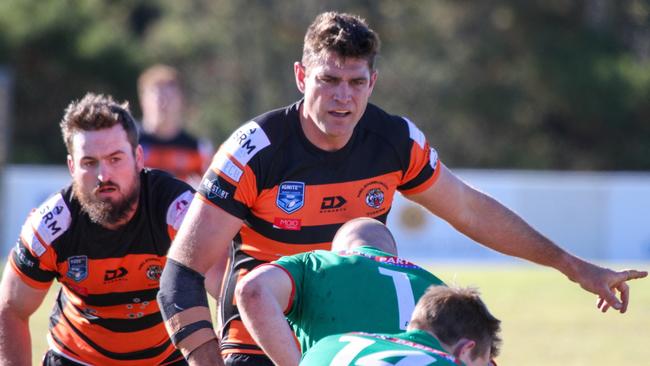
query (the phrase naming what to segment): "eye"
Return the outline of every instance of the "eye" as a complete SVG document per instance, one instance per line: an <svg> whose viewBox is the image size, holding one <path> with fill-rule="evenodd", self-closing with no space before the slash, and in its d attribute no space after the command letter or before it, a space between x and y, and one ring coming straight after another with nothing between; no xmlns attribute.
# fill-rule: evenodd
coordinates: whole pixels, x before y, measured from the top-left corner
<svg viewBox="0 0 650 366"><path fill-rule="evenodd" d="M97 161L95 160L85 160L81 162L81 166L85 168L91 168L97 165Z"/></svg>
<svg viewBox="0 0 650 366"><path fill-rule="evenodd" d="M327 76L323 76L319 78L321 82L328 84L332 84L336 82L338 80L332 77Z"/></svg>

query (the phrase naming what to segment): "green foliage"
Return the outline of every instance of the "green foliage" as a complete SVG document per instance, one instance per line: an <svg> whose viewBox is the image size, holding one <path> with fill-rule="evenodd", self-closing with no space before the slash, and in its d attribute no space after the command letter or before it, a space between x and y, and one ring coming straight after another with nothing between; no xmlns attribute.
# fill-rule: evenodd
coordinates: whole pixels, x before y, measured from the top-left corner
<svg viewBox="0 0 650 366"><path fill-rule="evenodd" d="M6 0L0 4L0 63L9 64L15 76L12 162L62 162L64 151L56 126L68 102L91 90L130 100L136 117L139 113L135 84L139 70L159 61L177 66L185 77L190 106L186 114L190 129L220 144L234 127L265 111L292 103L300 97L293 80L292 63L300 58L304 30L318 12L332 9L357 13L365 17L382 38L382 51L378 64L380 76L372 101L393 113L406 115L422 128L447 164L454 166L552 169L650 170L650 54L647 47L650 21L650 5L645 0L541 1L490 0L486 1L448 0L429 1L359 0L352 1L154 0L118 1L98 0Z"/></svg>

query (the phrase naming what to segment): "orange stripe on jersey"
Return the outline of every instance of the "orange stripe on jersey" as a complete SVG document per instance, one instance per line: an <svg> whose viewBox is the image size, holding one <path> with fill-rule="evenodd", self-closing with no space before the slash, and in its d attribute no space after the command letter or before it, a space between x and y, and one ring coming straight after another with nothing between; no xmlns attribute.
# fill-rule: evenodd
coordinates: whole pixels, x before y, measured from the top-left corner
<svg viewBox="0 0 650 366"><path fill-rule="evenodd" d="M422 148L418 143L413 142L411 148L410 154L409 165L406 171L403 176L402 183L408 182L417 176L422 170L423 166L430 163L429 159L430 153L430 149L428 144L425 142Z"/></svg>
<svg viewBox="0 0 650 366"><path fill-rule="evenodd" d="M87 295L98 294L115 293L153 289L158 288L160 275L163 268L166 262L166 257L162 257L149 254L133 254L118 258L87 259L87 277L82 280L77 282L67 277L62 277L60 281L78 289L87 288L91 288L100 289L100 292L92 292L88 289ZM69 272L69 261L59 263L60 268L59 272L64 274Z"/></svg>
<svg viewBox="0 0 650 366"><path fill-rule="evenodd" d="M202 175L204 168L204 158L197 149L187 149L169 146L148 146L145 155L145 166L152 168L156 168L164 170L181 179L185 179L189 176L194 175Z"/></svg>
<svg viewBox="0 0 650 366"><path fill-rule="evenodd" d="M247 331L242 321L240 320L233 320L229 322L229 325L226 338L227 338L227 343L235 343L249 345L257 345L253 338ZM222 350L222 354L238 353L257 354L264 354L264 352L260 350L256 349L248 349L226 348Z"/></svg>
<svg viewBox="0 0 650 366"><path fill-rule="evenodd" d="M435 167L434 174L421 184L414 188L400 191L402 194L407 195L420 193L424 191L433 185L437 180L440 174L441 162L438 160Z"/></svg>
<svg viewBox="0 0 650 366"><path fill-rule="evenodd" d="M318 249L327 250L331 249L331 242L308 244L301 245L289 244L269 239L251 229L247 226L243 226L240 232L242 240L241 249L249 255L259 260L268 262L276 260L285 255L291 255Z"/></svg>
<svg viewBox="0 0 650 366"><path fill-rule="evenodd" d="M292 218L301 220L301 226L313 226L337 224L342 224L351 219L359 217L376 217L386 213L391 205L395 189L401 182L401 171L395 171L367 179L339 183L315 185L306 185L304 195L304 206L289 215L278 207L277 201L279 186L262 191L252 210L253 215L273 224L276 218ZM377 202L371 202L367 200L374 192L377 196Z"/></svg>

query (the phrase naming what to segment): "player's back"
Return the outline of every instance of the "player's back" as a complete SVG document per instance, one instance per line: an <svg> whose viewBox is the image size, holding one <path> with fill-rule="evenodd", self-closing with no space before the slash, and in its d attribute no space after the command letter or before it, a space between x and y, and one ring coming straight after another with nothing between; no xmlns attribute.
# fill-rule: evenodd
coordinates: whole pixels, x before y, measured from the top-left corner
<svg viewBox="0 0 650 366"><path fill-rule="evenodd" d="M437 277L418 266L405 260L371 247L362 247L354 250L338 253L320 250L283 258L275 263L287 269L294 281L294 298L287 316L301 344L303 353L316 342L327 335L356 331L387 333L397 333L406 329L415 304L429 286L444 284Z"/></svg>
<svg viewBox="0 0 650 366"><path fill-rule="evenodd" d="M302 366L331 366L374 365L427 366L432 365L439 366L464 365L451 355L443 351L441 346L437 339L425 332L417 330L394 335L359 333L351 333L328 336L317 343L303 358L300 364Z"/></svg>

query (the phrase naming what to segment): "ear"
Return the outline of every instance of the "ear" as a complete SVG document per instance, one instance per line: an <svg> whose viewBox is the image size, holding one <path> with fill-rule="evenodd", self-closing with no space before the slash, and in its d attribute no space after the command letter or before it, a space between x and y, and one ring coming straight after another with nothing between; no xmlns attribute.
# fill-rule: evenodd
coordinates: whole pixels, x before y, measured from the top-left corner
<svg viewBox="0 0 650 366"><path fill-rule="evenodd" d="M369 82L369 86L371 93L374 87L378 76L378 72L377 70L373 70L371 73Z"/></svg>
<svg viewBox="0 0 650 366"><path fill-rule="evenodd" d="M67 156L67 164L70 174L73 175L75 170L74 162L73 158L69 153Z"/></svg>
<svg viewBox="0 0 650 366"><path fill-rule="evenodd" d="M144 166L144 153L143 149L141 145L138 145L135 151L135 156L136 170L139 172L143 170Z"/></svg>
<svg viewBox="0 0 650 366"><path fill-rule="evenodd" d="M454 351L453 350L453 355L462 361L466 364L472 360L471 352L476 345L476 341L465 338L461 338L453 347Z"/></svg>
<svg viewBox="0 0 650 366"><path fill-rule="evenodd" d="M296 61L298 62L294 62L294 71L296 83L298 88L300 92L304 94L305 88L305 82L306 72L305 68L301 63L301 62Z"/></svg>

